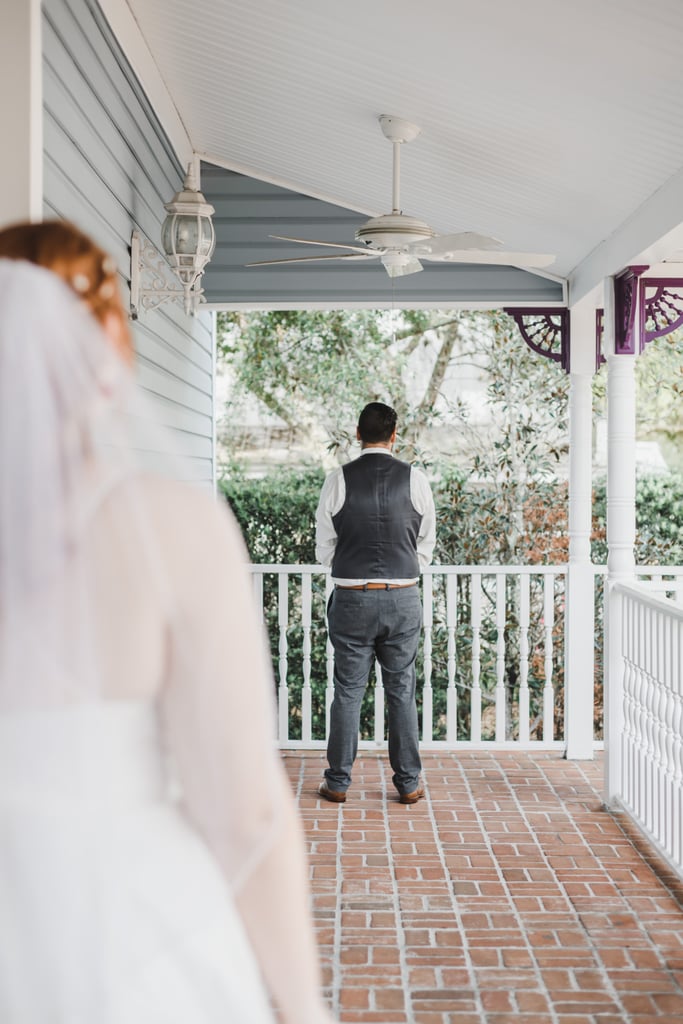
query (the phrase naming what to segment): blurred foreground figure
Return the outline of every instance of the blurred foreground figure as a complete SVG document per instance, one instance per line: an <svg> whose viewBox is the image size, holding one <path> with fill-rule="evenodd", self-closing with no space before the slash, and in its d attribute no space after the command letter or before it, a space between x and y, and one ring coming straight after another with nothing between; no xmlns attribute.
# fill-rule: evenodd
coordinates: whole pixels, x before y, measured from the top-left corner
<svg viewBox="0 0 683 1024"><path fill-rule="evenodd" d="M232 518L208 496L176 482L170 459L161 475L147 473L142 462L174 448L131 376L132 349L112 261L76 228L59 222L0 230L0 1021L11 1024L271 1024L271 998L286 1024L330 1024L322 999L300 828L273 740L272 684L257 616L251 604L246 552Z"/></svg>

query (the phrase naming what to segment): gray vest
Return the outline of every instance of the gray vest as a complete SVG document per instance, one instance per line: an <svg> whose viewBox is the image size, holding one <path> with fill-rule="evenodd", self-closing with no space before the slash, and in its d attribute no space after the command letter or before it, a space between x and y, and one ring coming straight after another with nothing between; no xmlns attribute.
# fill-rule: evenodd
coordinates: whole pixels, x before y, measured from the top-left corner
<svg viewBox="0 0 683 1024"><path fill-rule="evenodd" d="M420 575L416 546L422 517L413 506L410 494L411 466L387 454L375 453L362 456L343 467L346 494L344 504L332 519L337 535L337 540L331 573L337 579L410 579Z"/></svg>

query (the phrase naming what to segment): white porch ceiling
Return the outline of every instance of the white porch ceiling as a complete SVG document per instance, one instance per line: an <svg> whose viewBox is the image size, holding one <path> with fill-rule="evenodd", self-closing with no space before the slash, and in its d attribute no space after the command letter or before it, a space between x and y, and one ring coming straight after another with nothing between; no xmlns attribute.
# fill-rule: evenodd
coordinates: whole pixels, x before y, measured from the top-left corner
<svg viewBox="0 0 683 1024"><path fill-rule="evenodd" d="M683 176L683 4L680 0L483 0L347 0L335 4L318 0L127 0L193 147L205 160L373 216L391 209L391 149L376 120L384 112L419 123L423 135L402 149L401 203L404 212L427 221L439 233L473 230L502 238L509 249L556 253L551 271L565 278L590 266L596 279L622 257L618 239L624 236L626 260L683 221L683 206L675 203Z"/></svg>

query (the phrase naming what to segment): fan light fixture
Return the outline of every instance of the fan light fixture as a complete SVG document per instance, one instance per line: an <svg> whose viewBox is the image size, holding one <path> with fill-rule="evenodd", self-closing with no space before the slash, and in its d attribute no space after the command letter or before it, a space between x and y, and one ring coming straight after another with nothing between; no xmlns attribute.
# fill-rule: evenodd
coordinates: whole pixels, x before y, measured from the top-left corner
<svg viewBox="0 0 683 1024"><path fill-rule="evenodd" d="M165 257L138 231L133 232L131 244L131 316L136 320L141 312L155 309L167 300L181 301L186 314L195 315L203 298L201 278L215 248L215 232L211 217L215 210L205 199L198 187L196 165L190 163L183 187L164 208L168 212L161 229L161 242ZM173 281L169 268L173 271L181 286Z"/></svg>

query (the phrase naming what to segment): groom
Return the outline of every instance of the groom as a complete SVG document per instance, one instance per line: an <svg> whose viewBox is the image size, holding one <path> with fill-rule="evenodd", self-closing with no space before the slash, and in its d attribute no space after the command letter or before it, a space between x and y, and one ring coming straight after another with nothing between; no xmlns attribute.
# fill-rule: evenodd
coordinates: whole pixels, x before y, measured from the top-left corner
<svg viewBox="0 0 683 1024"><path fill-rule="evenodd" d="M418 580L421 569L430 562L435 540L435 513L431 488L423 472L393 457L397 419L394 409L374 401L361 410L356 435L361 444L361 456L330 474L323 484L316 519L316 556L321 564L330 566L334 587L328 607L329 636L335 652L334 687L327 752L329 766L318 791L327 801L344 803L357 750L361 703L374 659L380 663L388 710L389 758L400 803L413 804L425 794L421 785L415 666L422 616Z"/></svg>

